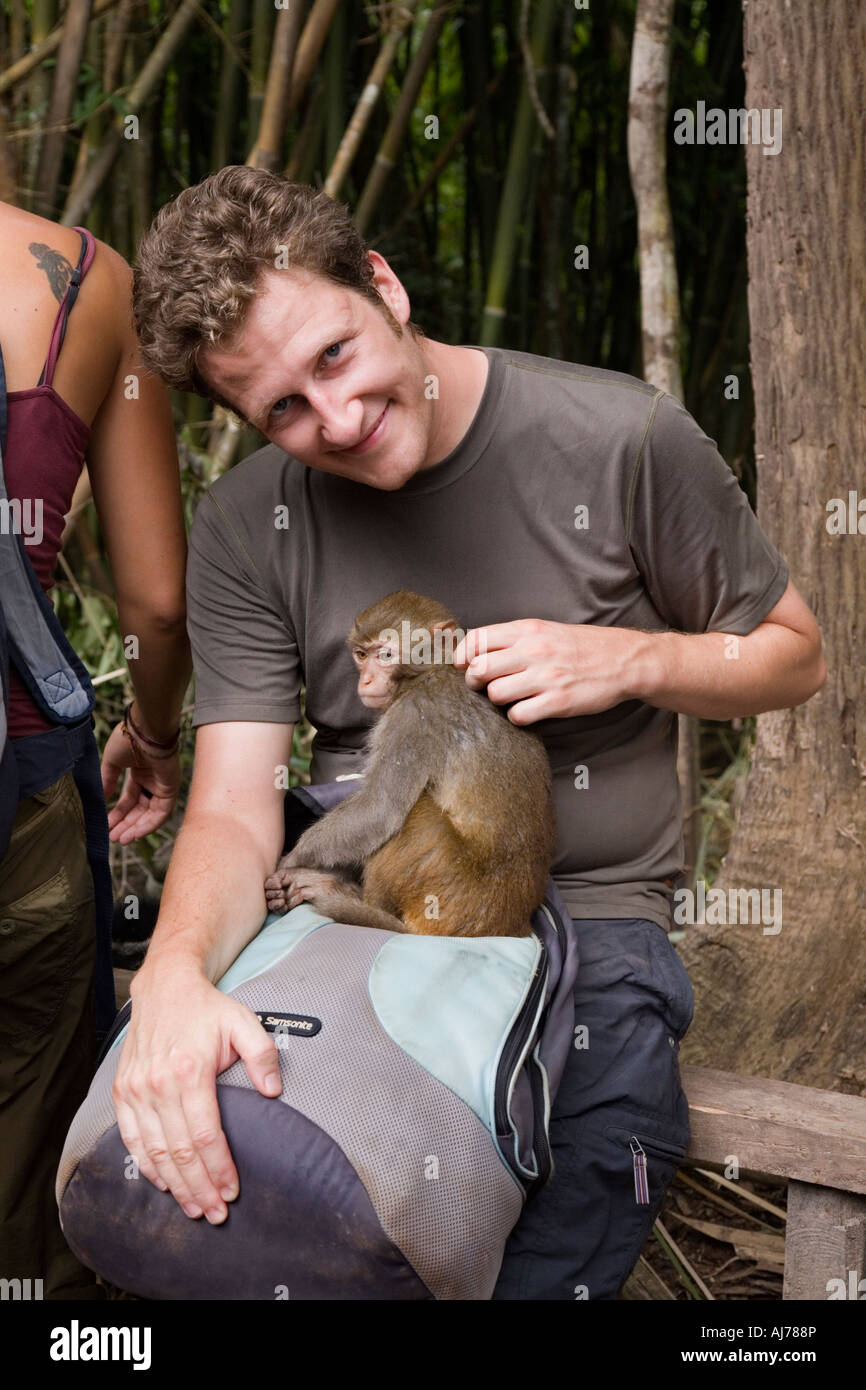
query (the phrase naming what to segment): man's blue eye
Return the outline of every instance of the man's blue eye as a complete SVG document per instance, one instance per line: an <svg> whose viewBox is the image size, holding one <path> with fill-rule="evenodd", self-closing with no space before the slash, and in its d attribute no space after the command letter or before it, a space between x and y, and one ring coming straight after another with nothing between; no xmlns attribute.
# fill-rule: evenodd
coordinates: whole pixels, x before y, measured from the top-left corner
<svg viewBox="0 0 866 1390"><path fill-rule="evenodd" d="M295 398L291 396L279 398L273 405L270 412L270 416L280 416L288 411L292 404ZM343 345L340 341L331 345L325 349L323 355L328 356L328 360L336 360L336 356Z"/></svg>

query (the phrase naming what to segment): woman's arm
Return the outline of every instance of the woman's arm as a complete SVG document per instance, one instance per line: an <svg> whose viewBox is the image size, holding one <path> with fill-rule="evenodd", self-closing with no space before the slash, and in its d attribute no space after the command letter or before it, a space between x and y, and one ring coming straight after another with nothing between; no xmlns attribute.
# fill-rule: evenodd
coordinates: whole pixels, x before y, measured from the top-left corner
<svg viewBox="0 0 866 1390"><path fill-rule="evenodd" d="M113 321L119 341L115 376L93 422L87 458L93 494L109 557L121 629L134 693L133 720L143 734L161 743L169 742L177 729L191 665L185 622L184 578L186 549L176 444L167 389L142 364L131 314L131 270L120 256L108 256L115 285L112 309L106 308L107 332ZM117 727L110 736L103 757L103 780L107 798L112 795L123 767L132 769L123 793L109 817L112 838L125 843L155 829L170 813L176 798L180 775L177 757L162 758L143 744L139 756Z"/></svg>

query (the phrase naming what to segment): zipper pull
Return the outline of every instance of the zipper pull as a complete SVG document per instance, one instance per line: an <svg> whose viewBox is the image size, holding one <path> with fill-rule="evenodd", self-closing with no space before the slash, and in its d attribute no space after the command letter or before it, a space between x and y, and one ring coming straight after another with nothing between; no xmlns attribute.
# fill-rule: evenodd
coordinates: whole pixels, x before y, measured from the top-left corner
<svg viewBox="0 0 866 1390"><path fill-rule="evenodd" d="M636 1136L631 1136L630 1145L633 1157L633 1163L635 1190L635 1202L640 1205L648 1205L650 1201L648 1189L646 1154Z"/></svg>

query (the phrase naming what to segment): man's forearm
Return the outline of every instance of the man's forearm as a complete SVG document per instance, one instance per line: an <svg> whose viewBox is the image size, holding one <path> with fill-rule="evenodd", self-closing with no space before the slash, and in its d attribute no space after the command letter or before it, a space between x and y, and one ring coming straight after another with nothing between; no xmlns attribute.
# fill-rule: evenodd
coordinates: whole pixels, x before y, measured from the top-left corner
<svg viewBox="0 0 866 1390"><path fill-rule="evenodd" d="M246 825L234 818L208 812L187 818L178 836L165 883L158 921L140 974L149 977L162 970L189 967L202 971L213 983L217 981L259 929L267 913L263 881L273 870L276 857Z"/></svg>
<svg viewBox="0 0 866 1390"><path fill-rule="evenodd" d="M823 684L825 670L820 648L809 638L777 623L763 623L745 637L721 633L687 634L673 632L635 633L635 667L638 673L635 695L650 705L693 716L721 720L795 706L809 699Z"/></svg>

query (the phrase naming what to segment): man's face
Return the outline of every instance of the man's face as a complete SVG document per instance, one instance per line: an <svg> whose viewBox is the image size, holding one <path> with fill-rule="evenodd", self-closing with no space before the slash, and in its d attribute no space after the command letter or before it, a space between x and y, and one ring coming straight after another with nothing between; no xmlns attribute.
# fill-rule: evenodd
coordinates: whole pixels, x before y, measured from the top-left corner
<svg viewBox="0 0 866 1390"><path fill-rule="evenodd" d="M271 441L308 467L347 477L384 490L395 490L429 462L434 404L424 396L425 361L420 349L407 328L399 339L381 311L362 296L305 270L266 270L240 331L227 345L202 351L198 365L204 379ZM382 258L372 253L377 285L400 323L408 321L409 304L401 285Z"/></svg>

